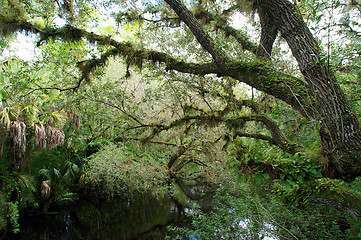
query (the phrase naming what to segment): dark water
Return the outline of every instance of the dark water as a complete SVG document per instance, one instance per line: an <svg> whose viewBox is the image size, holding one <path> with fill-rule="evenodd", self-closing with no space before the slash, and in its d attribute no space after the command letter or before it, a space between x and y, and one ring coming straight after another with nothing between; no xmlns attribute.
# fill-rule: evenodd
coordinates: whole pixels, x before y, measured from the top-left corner
<svg viewBox="0 0 361 240"><path fill-rule="evenodd" d="M60 210L49 209L48 214L30 216L25 214L19 219L20 227L20 234L4 237L1 239L28 240L51 240L49 239L62 240L82 239L91 240L95 239L110 240L126 240L130 239L149 240L155 240L164 239L167 234L166 228L170 225L185 226L189 226L189 218L188 220L184 212L195 212L194 206L197 206L196 211L207 211L212 208L212 199L216 191L215 187L201 185L187 184L180 182L174 185L175 192L175 196L158 199L148 195L133 196L129 199L100 200L96 197L89 197L85 200L79 202L75 205ZM198 239L194 237L185 236L184 239Z"/></svg>
<svg viewBox="0 0 361 240"><path fill-rule="evenodd" d="M37 216L28 216L20 219L20 233L14 236L10 236L4 239L17 239L21 240L30 239L44 240L53 239L102 239L106 240L133 239L147 240L164 239L166 232L166 226L173 223L179 223L184 220L184 216L180 214L172 201L168 199L164 199L160 200L143 196L129 200L123 199L108 201L92 202L91 200L83 201L72 207L52 214Z"/></svg>

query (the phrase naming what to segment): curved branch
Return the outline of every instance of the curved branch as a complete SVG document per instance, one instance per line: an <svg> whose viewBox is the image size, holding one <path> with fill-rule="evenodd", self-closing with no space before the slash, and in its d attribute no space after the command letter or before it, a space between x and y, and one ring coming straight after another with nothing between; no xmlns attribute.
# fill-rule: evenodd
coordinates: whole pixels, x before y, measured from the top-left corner
<svg viewBox="0 0 361 240"><path fill-rule="evenodd" d="M257 61L252 63L235 61L220 64L216 62L208 63L189 63L175 58L165 53L152 50L143 49L139 50L130 43L124 43L116 41L109 36L104 36L73 27L68 25L58 29L50 28L41 28L40 26L24 21L15 21L0 19L0 24L12 24L13 31L26 31L36 33L41 35L43 41L51 37L56 37L68 41L78 41L82 39L105 46L112 46L113 48L109 50L100 57L81 62L78 65L82 71L82 76L76 86L68 89L74 89L78 88L83 80L89 80L90 73L96 68L104 65L110 57L117 56L122 56L128 58L132 58L134 63L144 60L150 61L154 63L163 63L167 70L174 70L180 72L198 75L215 74L219 76L228 76L245 83L259 90L269 94L289 104L306 118L312 120L320 115L319 108L315 99L310 92L308 84L304 81L298 78L283 73L278 71L265 62Z"/></svg>
<svg viewBox="0 0 361 240"><path fill-rule="evenodd" d="M272 137L262 134L252 133L248 133L237 131L235 131L233 135L233 137L242 137L258 139L267 141L271 144L274 144L274 142L272 138Z"/></svg>
<svg viewBox="0 0 361 240"><path fill-rule="evenodd" d="M216 63L221 63L225 62L226 58L226 56L220 48L216 47L213 40L211 38L203 29L201 25L197 20L193 14L193 13L188 10L179 0L165 0L165 2L167 2L180 18L188 27L196 38L203 48L211 54Z"/></svg>
<svg viewBox="0 0 361 240"><path fill-rule="evenodd" d="M167 167L168 165L168 169L171 169L176 161L178 159L188 150L183 146L178 146L177 150L172 156L171 154Z"/></svg>
<svg viewBox="0 0 361 240"><path fill-rule="evenodd" d="M152 133L146 137L141 140L148 141L156 136L162 132L173 128L179 126L183 125L192 121L199 125L203 125L213 123L224 123L231 129L235 130L234 136L241 136L261 139L266 141L279 147L283 150L293 155L298 152L305 151L302 147L292 142L284 136L282 132L275 121L269 117L259 114L255 115L239 116L232 118L223 117L211 115L202 115L186 116L182 118L173 121L166 125L161 124L147 125L152 128ZM263 123L266 128L270 132L271 136L268 136L260 134L244 133L237 130L244 127L244 122L248 121L254 121Z"/></svg>
<svg viewBox="0 0 361 240"><path fill-rule="evenodd" d="M259 44L256 55L262 59L266 61L267 61L271 60L272 48L278 32L277 26L267 12L263 11L263 9L262 8L258 8L258 14L260 18L261 26L261 36Z"/></svg>
<svg viewBox="0 0 361 240"><path fill-rule="evenodd" d="M207 25L210 21L214 21L216 28L222 30L226 36L230 36L234 37L239 44L241 44L242 48L251 52L257 55L257 45L251 41L251 40L247 35L236 29L230 26L226 17L233 11L240 7L236 5L229 9L225 10L220 14L215 14L211 13L205 9L197 9L194 13L194 17L199 21L204 21ZM158 19L154 20L145 18L141 14L133 20L143 19L142 20L153 23L158 23L163 22L171 24L176 20L180 21L180 17L165 17ZM127 13L123 13L123 15L127 16Z"/></svg>
<svg viewBox="0 0 361 240"><path fill-rule="evenodd" d="M227 69L219 75L222 76L228 76L245 83L257 89L273 96L291 105L294 109L298 111L306 118L310 120L317 119L320 114L320 110L317 102L310 91L308 84L301 79L280 72L270 66L267 63L260 61L252 63L247 63L235 62L227 63Z"/></svg>
<svg viewBox="0 0 361 240"><path fill-rule="evenodd" d="M228 120L229 123L232 124L236 121L251 121L262 122L270 133L271 137L265 135L259 134L244 133L237 131L235 133L236 136L248 137L255 138L268 141L271 144L277 145L279 147L283 150L293 155L298 152L305 151L302 147L292 142L284 136L282 132L274 120L267 116L258 114L258 115L243 116L237 117L233 119Z"/></svg>
<svg viewBox="0 0 361 240"><path fill-rule="evenodd" d="M233 36L239 44L241 44L242 48L251 52L255 54L257 53L257 45L252 42L248 36L244 34L240 31L230 26L229 25L227 20L223 15L216 15L209 12L204 9L200 9L195 13L195 17L200 20L206 18L208 22L209 21L215 21L216 28L221 30L228 36Z"/></svg>
<svg viewBox="0 0 361 240"><path fill-rule="evenodd" d="M360 209L356 209L358 208L349 203L335 201L334 199L331 199L316 197L313 196L309 198L309 200L310 202L323 204L340 210L340 211L345 212L355 219L361 222L361 216ZM359 202L360 201L359 197L358 199L354 196L351 195L353 194L347 194L346 196L351 198L352 200L356 200L356 202ZM342 196L342 198L345 198L345 196Z"/></svg>

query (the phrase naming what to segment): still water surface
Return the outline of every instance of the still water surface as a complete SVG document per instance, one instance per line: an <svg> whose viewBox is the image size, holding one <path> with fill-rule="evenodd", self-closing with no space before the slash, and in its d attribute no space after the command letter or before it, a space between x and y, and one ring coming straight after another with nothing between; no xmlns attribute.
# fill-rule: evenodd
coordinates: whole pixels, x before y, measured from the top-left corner
<svg viewBox="0 0 361 240"><path fill-rule="evenodd" d="M96 201L93 202L89 200L81 202L75 206L62 211L45 215L24 217L20 219L20 233L16 236L11 236L11 239L28 240L46 240L54 239L58 240L83 239L122 240L133 239L156 240L163 239L166 233L166 226L172 223L180 223L185 219L179 212L170 199L159 200L152 198L148 198L143 196L129 200Z"/></svg>

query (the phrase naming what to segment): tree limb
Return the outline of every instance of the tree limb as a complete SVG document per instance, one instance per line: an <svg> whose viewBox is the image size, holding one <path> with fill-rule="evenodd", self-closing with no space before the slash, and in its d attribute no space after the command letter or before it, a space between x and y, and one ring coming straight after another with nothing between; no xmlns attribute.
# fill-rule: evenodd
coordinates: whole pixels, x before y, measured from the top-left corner
<svg viewBox="0 0 361 240"><path fill-rule="evenodd" d="M211 38L203 29L201 25L195 17L192 12L189 11L183 4L183 3L178 0L165 0L177 14L180 18L188 27L201 45L204 49L210 53L216 63L221 64L226 61L226 56L222 49L216 46Z"/></svg>
<svg viewBox="0 0 361 240"><path fill-rule="evenodd" d="M267 61L271 60L272 48L278 32L277 26L273 21L269 14L261 8L258 8L258 14L260 18L261 26L261 36L259 44L256 55L262 59L266 61Z"/></svg>
<svg viewBox="0 0 361 240"><path fill-rule="evenodd" d="M252 42L248 36L244 34L240 31L230 26L229 25L227 20L223 15L216 15L209 12L204 9L200 9L195 12L195 17L200 20L206 18L208 22L209 21L215 21L216 28L221 30L228 36L233 36L242 47L242 48L251 52L255 54L257 53L257 45Z"/></svg>
<svg viewBox="0 0 361 240"><path fill-rule="evenodd" d="M192 121L199 126L214 123L212 122L221 123L225 123L228 128L234 130L234 137L239 136L250 137L264 140L279 147L283 150L293 155L298 152L305 151L302 147L292 142L285 137L275 121L264 115L259 114L255 115L238 116L231 118L223 117L212 115L203 115L185 116L181 118L175 120L166 125L162 124L154 124L153 126L149 125L147 127L152 127L152 132L146 137L141 140L148 141L156 136L162 132L173 128L179 126L183 125ZM270 132L271 136L268 136L260 134L245 133L238 131L244 127L244 122L248 121L254 121L263 123L266 128Z"/></svg>
<svg viewBox="0 0 361 240"><path fill-rule="evenodd" d="M13 24L12 26L14 31L26 31L36 33L41 35L43 41L51 37L56 37L68 41L78 41L84 39L91 43L96 43L100 45L114 47L106 52L99 58L95 58L81 62L78 65L82 71L82 75L75 87L68 88L73 90L79 87L83 80L89 81L91 71L100 66L104 66L108 59L115 56L121 56L136 59L132 61L145 60L155 63L163 63L168 71L173 70L180 72L198 75L215 74L219 76L228 76L245 83L259 90L274 96L279 99L284 101L290 105L308 119L313 120L319 115L319 108L316 101L310 92L309 87L305 81L278 71L262 61L253 62L247 62L231 61L221 65L216 62L206 63L189 63L175 58L165 53L144 49L138 50L132 44L118 42L108 36L103 36L67 25L62 28L57 29L51 28L43 28L25 21L15 21L0 19L0 24Z"/></svg>

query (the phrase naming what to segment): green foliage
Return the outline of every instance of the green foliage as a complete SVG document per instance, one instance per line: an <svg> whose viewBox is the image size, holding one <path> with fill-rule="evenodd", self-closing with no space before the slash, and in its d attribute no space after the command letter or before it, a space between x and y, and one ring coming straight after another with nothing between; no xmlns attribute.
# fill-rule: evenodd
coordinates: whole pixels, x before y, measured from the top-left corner
<svg viewBox="0 0 361 240"><path fill-rule="evenodd" d="M31 172L39 173L37 172L42 168L46 169L50 169L54 168L59 169L69 160L69 156L68 156L66 151L66 147L62 146L47 150L42 150L42 149L35 151L33 151L29 157L30 167Z"/></svg>
<svg viewBox="0 0 361 240"><path fill-rule="evenodd" d="M351 229L356 229L359 224L348 225L352 220L331 208L320 205L307 204L301 209L285 204L269 195L265 198L260 198L251 193L250 188L241 188L240 193L233 195L228 193L224 193L219 192L214 200L215 206L212 212L205 213L192 211L188 214L192 220L190 228L172 226L168 227L169 233L168 239L182 239L183 237L207 239L262 239L265 237L274 237L284 239L353 239L350 233ZM344 227L351 228L345 231Z"/></svg>
<svg viewBox="0 0 361 240"><path fill-rule="evenodd" d="M79 196L77 192L79 189L79 180L83 171L82 170L82 161L78 159L73 155L67 156L65 151L65 147L60 147L45 151L33 155L33 160L37 160L39 165L42 164L44 168L38 169L39 181L51 180L51 187L50 196L47 197L49 202L48 205L46 203L44 211L52 204L60 205L72 203L79 199ZM48 162L45 166L44 162Z"/></svg>
<svg viewBox="0 0 361 240"><path fill-rule="evenodd" d="M278 179L274 181L274 192L286 200L292 202L297 203L301 203L307 201L308 197L316 194L319 189L318 179L322 178L322 176L319 163L312 159L308 155L297 153L293 158L289 159L273 164L278 171L280 175Z"/></svg>
<svg viewBox="0 0 361 240"><path fill-rule="evenodd" d="M9 220L12 226L13 232L16 233L20 231L19 226L18 220L19 216L18 204L16 201L15 203L11 202L9 203L8 203L7 207Z"/></svg>
<svg viewBox="0 0 361 240"><path fill-rule="evenodd" d="M11 57L0 61L0 125L1 168L0 179L3 184L0 194L0 204L7 207L0 210L0 230L9 222L15 232L18 228L17 221L19 208L39 206L39 185L43 180L52 180L51 192L44 205L74 202L83 191L98 191L108 196L128 196L134 193L151 193L157 197L172 193L185 204L187 196L178 189L170 189L172 177L221 186L231 192L237 187L250 184L254 192L239 187L244 192L235 197L222 192L216 199L216 208L210 213L193 213L193 229L173 228L181 236L187 235L204 239L249 237L256 239L263 233L284 238L341 238L347 235L339 229L338 221L349 221L340 212L332 213L330 208L313 205L306 200L314 196L324 197L329 194L331 198L346 204L360 196L360 178L349 184L342 181L323 178L321 172L322 155L301 153L291 156L262 141L241 138L231 141L233 129L269 135L262 123L239 121L236 116L255 113L248 107L239 106L242 100L251 97L250 90L241 89L237 80L220 76L196 76L197 63L208 63L202 67L208 68L211 57L202 49L192 33L163 1L130 4L120 1L100 1L0 0L0 34L11 34L22 19L39 26L68 31L68 35L58 39L44 33L36 37L38 52L33 60L27 62ZM302 13L312 25L312 31L332 28L332 13L341 14L341 31L348 41L331 43L329 39L323 42L330 55L321 60L337 71L337 77L358 115L361 116L360 97L359 33L344 30L356 26L353 15L359 16L341 0L328 1L302 0L296 2ZM281 40L276 40L271 63L260 62L251 51L245 50L216 24L217 20L202 19L204 29L210 33L215 45L226 50L229 58L236 59L240 63L227 66L240 71L241 81L248 74L260 71L256 78L258 88L262 88L263 81L274 80L280 86L288 83L275 79L280 70L299 78L300 73ZM28 152L25 172L10 172L9 139L2 143L13 120L24 121L29 128L36 122L65 129L68 145L44 151L36 149L31 131L27 136ZM318 151L317 134L319 116L309 116L310 122L298 114L289 106L253 89L252 100L260 106L259 111L275 120L286 137L312 151ZM193 12L206 10L213 14L220 13L224 16L223 24L235 16L234 11L253 12L253 1L243 0L218 3L213 1L196 1L186 2ZM153 63L146 62L154 53L150 48L160 50L167 61L176 59L192 63L188 74L168 70L155 59ZM190 114L211 117L221 115L234 119L227 128L217 121L192 120L183 122L178 120ZM113 38L130 49L124 58L109 58L103 55L115 46ZM116 3L116 25L101 13L95 6L106 7ZM74 27L105 36L100 45L93 38L85 42L81 32ZM187 151L176 159L172 169L166 169L170 155L178 147L184 147ZM156 143L159 149L127 140L141 139ZM6 49L13 39L9 36L0 40L0 50ZM259 32L257 20L253 27L244 26L242 36L255 29ZM87 160L83 170L83 158L92 154ZM95 70L89 66L99 62ZM60 26L59 20L64 20L65 26ZM71 116L78 120L71 123ZM6 20L17 20L10 24ZM179 68L187 66L181 62ZM302 100L302 96L297 96L296 100ZM83 78L90 81L85 85ZM228 145L227 152L222 146Z"/></svg>
<svg viewBox="0 0 361 240"><path fill-rule="evenodd" d="M7 213L5 208L3 207L1 207L0 212L0 230L2 230L6 228L7 224ZM6 198L5 193L4 194L1 190L0 192L0 206L6 206L7 202Z"/></svg>
<svg viewBox="0 0 361 240"><path fill-rule="evenodd" d="M19 206L18 202L13 202L9 201L5 195L6 194L1 191L0 192L0 203L1 207L0 212L0 231L1 231L5 230L8 226L11 227L12 232L17 234L20 230L19 228L20 226L18 222L19 214Z"/></svg>
<svg viewBox="0 0 361 240"><path fill-rule="evenodd" d="M29 181L26 180L27 176L21 176L17 179L9 172L3 169L0 169L1 173L0 179L2 183L0 191L0 207L1 205L0 214L0 232L8 227L15 233L19 232L19 224L18 222L20 205L26 205L30 195L27 194L27 189L24 188L24 184ZM23 197L20 199L21 203L17 201L11 201L11 198L17 194Z"/></svg>
<svg viewBox="0 0 361 240"><path fill-rule="evenodd" d="M351 189L356 192L360 194L361 194L361 177L359 177L354 180L354 181L349 184Z"/></svg>
<svg viewBox="0 0 361 240"><path fill-rule="evenodd" d="M308 204L309 199L314 197L327 199L332 202L336 201L345 206L347 206L357 212L361 209L360 203L361 196L358 190L359 179L357 179L349 185L342 180L325 178L322 175L319 160L321 156L317 153L298 153L293 156L287 155L276 149L269 148L268 144L263 144L258 141L241 140L237 140L228 146L230 153L227 157L227 164L231 170L235 168L242 171L243 175L239 181L250 181L259 194L263 196L265 191L273 194L282 201L291 205L301 207Z"/></svg>
<svg viewBox="0 0 361 240"><path fill-rule="evenodd" d="M25 173L21 174L19 174L15 173L14 176L16 180L17 184L17 188L19 193L19 208L21 209L23 208L36 206L36 192L37 194L36 186L36 182L35 177Z"/></svg>
<svg viewBox="0 0 361 240"><path fill-rule="evenodd" d="M118 195L132 195L132 193L150 193L156 196L163 196L167 191L167 172L164 164L164 160L162 155L158 153L153 153L145 148L136 144L127 144L129 143L118 146L111 145L104 148L90 157L87 163L85 173L89 184L97 186L109 196Z"/></svg>

